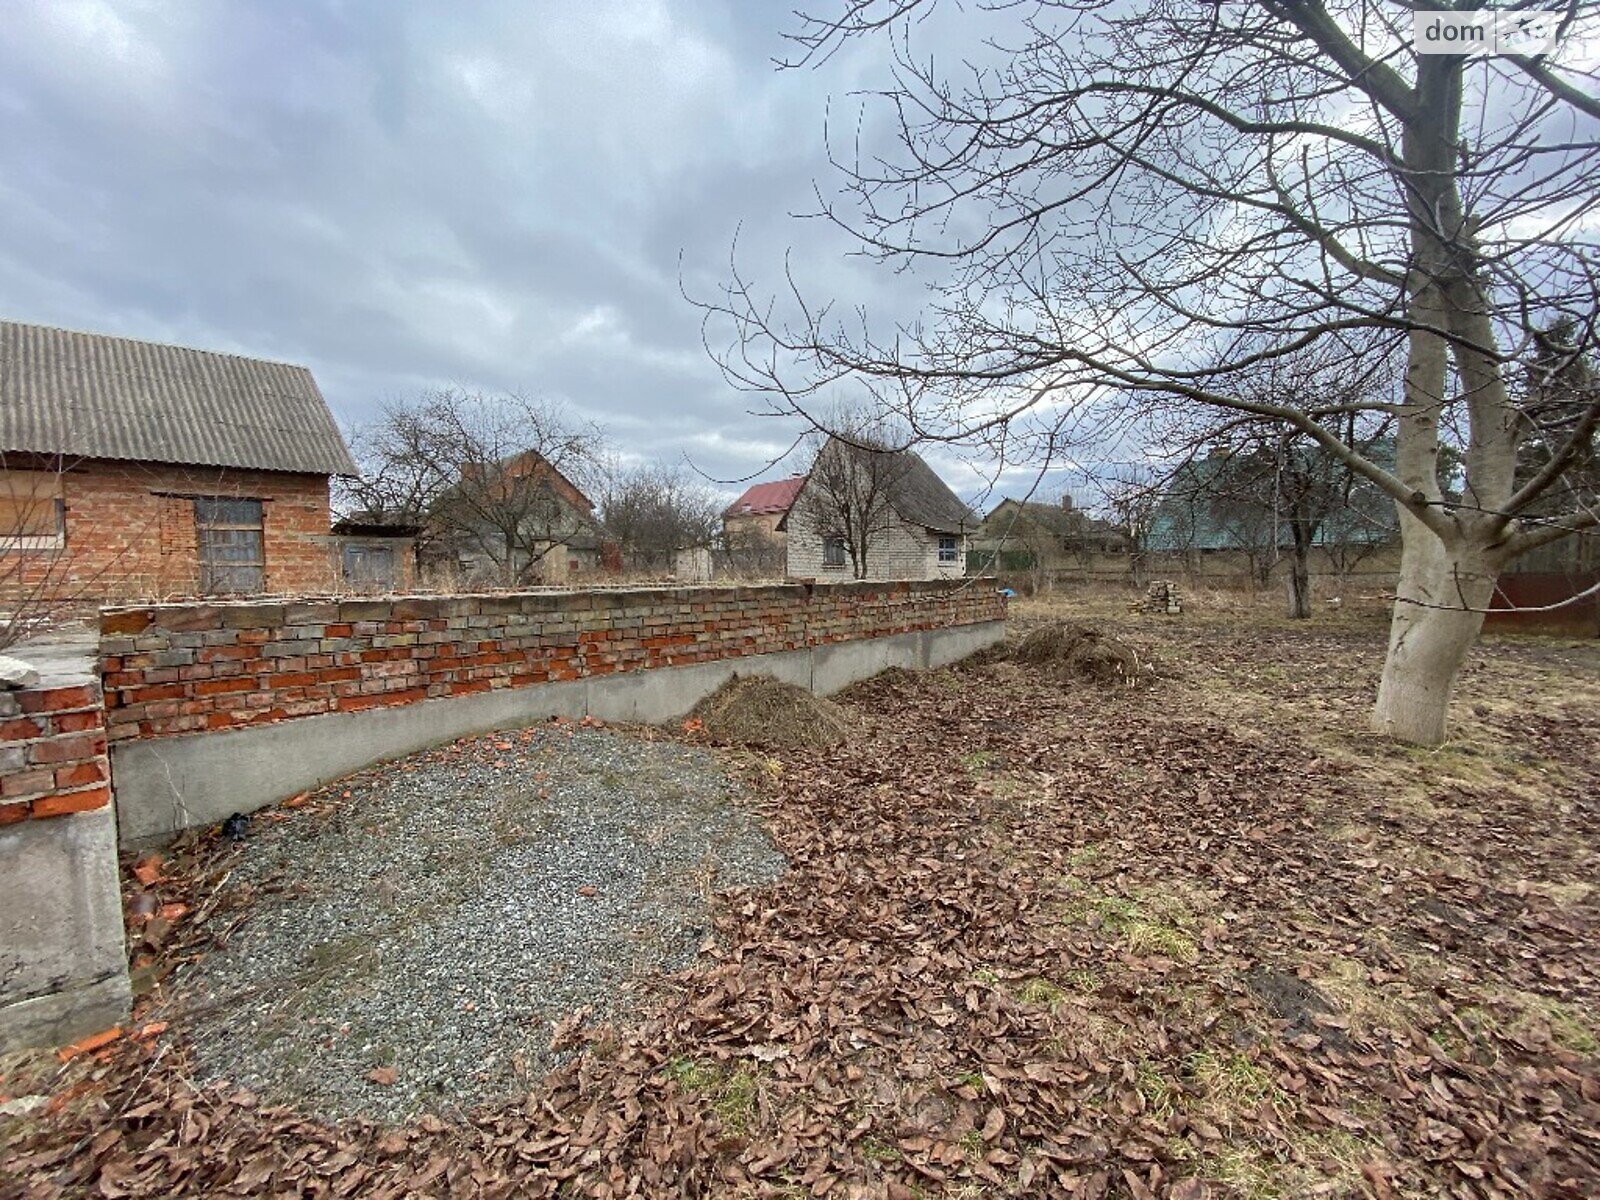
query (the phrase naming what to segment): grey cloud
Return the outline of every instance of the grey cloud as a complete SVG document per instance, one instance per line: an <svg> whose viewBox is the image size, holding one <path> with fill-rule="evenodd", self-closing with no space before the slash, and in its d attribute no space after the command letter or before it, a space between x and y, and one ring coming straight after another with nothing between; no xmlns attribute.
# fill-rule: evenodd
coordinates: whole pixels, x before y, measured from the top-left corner
<svg viewBox="0 0 1600 1200"><path fill-rule="evenodd" d="M716 477L743 477L795 432L748 413L753 401L728 387L700 348L700 316L679 294L710 295L723 280L734 230L756 278L775 285L789 247L817 292L905 314L920 301L914 285L843 258L849 240L822 225L794 223L788 213L812 208L811 181L829 182L822 138L826 101L848 111L848 92L884 69L880 47L852 48L822 70L775 72L770 63L792 18L787 4L638 2L397 6L385 0L280 4L26 0L9 5L0 57L0 275L8 317L289 359L311 365L342 419L360 421L381 401L435 383L542 391L607 424L626 455L691 459Z"/></svg>

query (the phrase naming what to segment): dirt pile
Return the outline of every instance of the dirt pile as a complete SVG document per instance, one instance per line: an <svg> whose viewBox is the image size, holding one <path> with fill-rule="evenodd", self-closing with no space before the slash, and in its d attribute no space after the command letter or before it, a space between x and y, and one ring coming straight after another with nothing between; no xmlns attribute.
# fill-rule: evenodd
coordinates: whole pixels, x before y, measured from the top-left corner
<svg viewBox="0 0 1600 1200"><path fill-rule="evenodd" d="M848 727L841 708L798 687L763 676L735 677L695 706L689 719L699 722L699 729L713 741L773 748L828 748L844 742Z"/></svg>
<svg viewBox="0 0 1600 1200"><path fill-rule="evenodd" d="M1137 686L1149 680L1154 672L1151 664L1142 661L1132 646L1094 626L1068 622L1055 622L1033 630L1016 647L1012 654L1014 661L1035 666L1062 679L1080 679L1104 686Z"/></svg>

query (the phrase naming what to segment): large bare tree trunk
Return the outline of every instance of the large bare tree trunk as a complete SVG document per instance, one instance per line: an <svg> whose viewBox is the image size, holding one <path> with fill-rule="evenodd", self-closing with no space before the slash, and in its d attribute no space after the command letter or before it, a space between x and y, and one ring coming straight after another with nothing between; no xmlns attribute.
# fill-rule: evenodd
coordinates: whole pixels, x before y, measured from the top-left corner
<svg viewBox="0 0 1600 1200"><path fill-rule="evenodd" d="M1375 730L1414 744L1436 746L1446 739L1449 706L1459 672L1478 636L1495 581L1495 571L1474 550L1449 547L1430 531L1420 528L1404 542L1400 580L1386 659L1373 716Z"/></svg>

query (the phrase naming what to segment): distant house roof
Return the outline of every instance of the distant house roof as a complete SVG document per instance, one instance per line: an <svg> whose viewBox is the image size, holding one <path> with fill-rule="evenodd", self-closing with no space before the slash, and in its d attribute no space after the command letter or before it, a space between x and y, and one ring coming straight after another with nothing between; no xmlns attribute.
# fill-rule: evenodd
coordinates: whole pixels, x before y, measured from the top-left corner
<svg viewBox="0 0 1600 1200"><path fill-rule="evenodd" d="M1229 487L1229 474L1236 469L1232 455L1217 453L1186 463L1174 473L1153 510L1146 545L1154 551L1231 551L1276 541L1280 547L1293 544L1287 520L1276 520L1269 504L1251 500L1247 486ZM1398 533L1398 518L1393 501L1362 478L1353 482L1346 503L1330 509L1311 540L1315 546L1379 546L1393 540ZM1387 436L1362 447L1365 454L1380 466L1393 470L1395 441Z"/></svg>
<svg viewBox="0 0 1600 1200"><path fill-rule="evenodd" d="M358 472L332 415L309 370L299 366L122 338L0 321L0 451L354 476Z"/></svg>
<svg viewBox="0 0 1600 1200"><path fill-rule="evenodd" d="M805 475L797 475L784 480L755 484L750 487L724 511L724 517L779 514L787 512L805 483Z"/></svg>
<svg viewBox="0 0 1600 1200"><path fill-rule="evenodd" d="M593 513L594 503L568 476L538 450L531 448L508 457L498 465L503 487L511 487L509 481L526 478L547 482L554 493L587 517Z"/></svg>
<svg viewBox="0 0 1600 1200"><path fill-rule="evenodd" d="M1015 527L1020 523L1027 523L1050 534L1065 538L1093 539L1098 538L1119 538L1122 532L1114 524L1092 516L1084 510L1057 504L1003 498L984 519L979 533L986 538L1000 538L1023 531Z"/></svg>
<svg viewBox="0 0 1600 1200"><path fill-rule="evenodd" d="M896 470L883 474L889 504L905 523L940 533L960 534L969 532L978 524L974 514L918 454L910 450L873 450L853 445L831 437L820 453L884 456L896 461ZM796 490L796 499L807 481L808 476ZM784 529L788 519L787 514L778 527Z"/></svg>

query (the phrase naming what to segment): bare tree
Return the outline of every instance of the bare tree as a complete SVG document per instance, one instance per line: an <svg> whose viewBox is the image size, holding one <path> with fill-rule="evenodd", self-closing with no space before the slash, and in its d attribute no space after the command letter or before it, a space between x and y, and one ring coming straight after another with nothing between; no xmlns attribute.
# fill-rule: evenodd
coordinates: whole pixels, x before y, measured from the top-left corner
<svg viewBox="0 0 1600 1200"><path fill-rule="evenodd" d="M1502 566L1519 554L1598 523L1600 512L1577 497L1558 513L1536 511L1574 467L1600 420L1600 398L1580 402L1536 472L1517 478L1518 447L1537 423L1509 383L1543 331L1559 319L1572 323L1568 358L1593 346L1600 295L1595 226L1600 117L1594 74L1565 68L1557 57L1422 54L1412 45L1411 8L1372 0L1265 0L1221 6L1166 0L1126 8L1085 0L979 5L968 17L999 24L954 78L915 48L924 0L849 0L838 18L808 18L797 38L800 62L834 51L844 39L888 33L899 67L881 98L897 147L879 147L869 122L846 172L846 198L822 212L886 262L926 273L931 307L919 322L876 334L862 314L838 321L791 280L781 308L738 271L710 312L734 327L723 365L732 380L774 397L773 411L810 414L815 399L846 377L868 386L881 409L899 414L915 437L967 441L1008 428L1010 446L1055 445L1105 421L1106 408L1130 396L1284 420L1381 490L1397 504L1403 539L1401 574L1373 725L1404 740L1433 745L1444 739L1450 695ZM1259 400L1246 393L1254 369L1319 342L1336 346L1358 378L1374 354L1404 353L1406 368L1398 395L1359 406L1396 419L1397 455L1388 467L1339 436L1340 401ZM1455 439L1464 451L1461 493L1446 494L1440 448ZM1567 0L1557 44L1595 4Z"/></svg>
<svg viewBox="0 0 1600 1200"><path fill-rule="evenodd" d="M628 468L612 465L601 486L601 511L607 533L617 541L628 565L636 569L653 570L671 568L676 550L712 546L720 528L721 502L708 488L683 469L659 464L645 464Z"/></svg>
<svg viewBox="0 0 1600 1200"><path fill-rule="evenodd" d="M446 556L505 587L540 579L546 555L578 535L595 532L591 504L580 488L593 480L602 455L603 433L595 424L571 417L558 405L515 394L494 395L445 389L385 405L377 422L354 432L352 442L363 473L344 490L342 506L369 519L418 525L418 561Z"/></svg>
<svg viewBox="0 0 1600 1200"><path fill-rule="evenodd" d="M782 576L785 569L785 545L780 538L752 525L725 523L721 535L722 561L727 572L749 578L765 578Z"/></svg>
<svg viewBox="0 0 1600 1200"><path fill-rule="evenodd" d="M0 650L63 623L89 614L100 604L112 599L156 598L159 570L151 571L149 548L160 544L156 518L131 512L115 531L103 531L92 552L73 545L68 535L67 486L71 470L83 460L65 455L0 453ZM130 484L143 486L137 468L125 468Z"/></svg>
<svg viewBox="0 0 1600 1200"><path fill-rule="evenodd" d="M1119 532L1123 551L1127 555L1129 576L1135 585L1143 587L1152 526L1164 476L1152 463L1139 462L1114 465L1095 481L1101 498L1100 508L1106 513L1108 522Z"/></svg>
<svg viewBox="0 0 1600 1200"><path fill-rule="evenodd" d="M791 544L797 532L823 540L825 566L831 553L840 553L856 579L867 578L873 553L881 546L895 520L893 493L910 468L903 441L898 443L887 425L848 415L834 420L836 432L827 436L818 435L812 438L812 455L807 477L788 516Z"/></svg>
<svg viewBox="0 0 1600 1200"><path fill-rule="evenodd" d="M52 624L77 607L83 581L73 580L65 545L65 526L61 480L65 464L58 457L10 459L0 456L0 649L4 649Z"/></svg>

